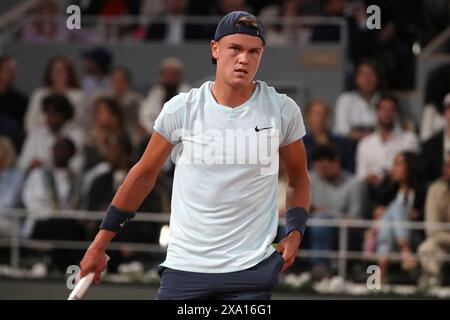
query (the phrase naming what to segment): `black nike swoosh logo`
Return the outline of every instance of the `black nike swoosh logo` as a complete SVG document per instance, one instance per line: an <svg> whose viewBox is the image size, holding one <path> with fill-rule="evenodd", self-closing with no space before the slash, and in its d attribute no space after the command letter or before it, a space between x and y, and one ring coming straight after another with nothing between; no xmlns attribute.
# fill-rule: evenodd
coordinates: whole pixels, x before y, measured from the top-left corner
<svg viewBox="0 0 450 320"><path fill-rule="evenodd" d="M274 128L272 127L258 128L258 126L256 126L255 129L256 133L257 132L264 130Z"/></svg>

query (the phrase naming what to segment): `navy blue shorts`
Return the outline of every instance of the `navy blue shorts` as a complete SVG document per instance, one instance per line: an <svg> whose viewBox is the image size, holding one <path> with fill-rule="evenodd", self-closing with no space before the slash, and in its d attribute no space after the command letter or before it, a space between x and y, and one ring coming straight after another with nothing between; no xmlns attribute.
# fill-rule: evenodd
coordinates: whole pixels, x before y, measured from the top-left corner
<svg viewBox="0 0 450 320"><path fill-rule="evenodd" d="M272 292L278 283L278 276L284 261L280 253L274 252L272 255L255 266L245 270L227 273L200 273L176 270L165 267L161 267L159 271L161 280L156 300L205 300L209 299L230 300L269 300Z"/></svg>

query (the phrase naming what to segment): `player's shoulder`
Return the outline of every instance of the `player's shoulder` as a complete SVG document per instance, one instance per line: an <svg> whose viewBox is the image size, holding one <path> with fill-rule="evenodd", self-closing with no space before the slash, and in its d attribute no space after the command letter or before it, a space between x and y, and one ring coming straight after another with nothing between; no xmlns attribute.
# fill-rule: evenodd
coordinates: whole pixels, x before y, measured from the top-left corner
<svg viewBox="0 0 450 320"><path fill-rule="evenodd" d="M282 109L290 108L299 109L297 104L292 98L287 95L283 93L278 92L274 87L269 85L265 82L257 79L256 83L258 84L260 92L259 94L263 96L264 100L270 100L273 104L278 106Z"/></svg>

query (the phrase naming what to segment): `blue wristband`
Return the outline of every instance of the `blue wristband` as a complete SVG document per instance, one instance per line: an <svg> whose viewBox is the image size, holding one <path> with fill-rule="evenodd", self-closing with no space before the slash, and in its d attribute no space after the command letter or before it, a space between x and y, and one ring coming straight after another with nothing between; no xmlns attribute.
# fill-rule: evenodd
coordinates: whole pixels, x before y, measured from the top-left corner
<svg viewBox="0 0 450 320"><path fill-rule="evenodd" d="M104 229L116 232L116 233L120 233L128 221L135 217L135 212L127 212L119 209L112 205L110 205L102 222L99 229Z"/></svg>
<svg viewBox="0 0 450 320"><path fill-rule="evenodd" d="M295 230L299 231L303 237L306 227L306 223L308 219L308 214L305 208L299 207L295 207L287 210L285 217L286 227L286 235L289 235L289 233Z"/></svg>

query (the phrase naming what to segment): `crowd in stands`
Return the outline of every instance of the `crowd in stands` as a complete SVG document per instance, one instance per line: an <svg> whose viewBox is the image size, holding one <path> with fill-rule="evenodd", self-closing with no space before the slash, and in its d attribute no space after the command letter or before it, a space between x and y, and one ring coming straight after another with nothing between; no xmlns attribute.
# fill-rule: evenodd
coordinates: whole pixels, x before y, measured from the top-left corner
<svg viewBox="0 0 450 320"><path fill-rule="evenodd" d="M243 10L251 12L259 16L265 25L267 45L288 45L315 42L337 42L344 38L348 39L347 59L350 63L346 66L348 77L346 86L351 86L351 75L362 57L374 58L383 65L386 73L385 80L391 89L410 89L414 87L415 63L415 54L412 49L419 50L427 44L450 23L450 9L447 0L424 1L416 0L409 3L407 11L402 3L388 0L262 0L220 0L206 1L172 0L122 0L70 1L40 0L27 19L24 19L17 35L20 40L38 43L76 41L98 43L109 39L139 41L157 41L176 45L189 41L212 40L219 17L236 10ZM65 8L72 4L79 5L84 21L81 30L68 30L65 24L66 15ZM368 16L366 9L370 5L378 5L382 14L381 29L369 29L366 24ZM302 22L302 17L340 18L347 25L345 38L340 24L322 20L313 24ZM121 15L136 19L134 21L114 20ZM446 51L450 50L450 46L446 46Z"/></svg>
<svg viewBox="0 0 450 320"><path fill-rule="evenodd" d="M399 79L403 66L395 58L408 43L402 32L419 32L419 41L426 41L439 30L439 24L448 17L441 17L442 12L429 12L435 23L424 28L422 19L409 19L403 14L406 24L394 25L400 10L389 1L374 1L391 10L383 31L359 30L356 20L350 27L349 59L355 66L347 90L331 103L319 97L310 99L302 108L308 134L304 137L311 179L312 197L311 216L318 219L369 219L374 221L372 228L350 234L349 250L363 250L368 254L377 253L383 281L388 281L389 253L400 252L402 269L410 273L420 267L422 271L421 286L441 282L443 262L441 256L450 253L450 232L431 229L420 231L403 228L399 222L417 221L450 223L450 74L444 67L429 75L423 121L420 128L411 128L403 114L401 104L391 90L409 86L410 78ZM24 239L92 240L100 221L58 219L54 211L78 209L104 212L129 170L140 158L152 133L154 122L166 102L180 92L186 92L192 87L183 81L183 62L176 58L168 57L160 62L157 82L144 93L133 90L132 74L128 69L115 63L109 51L101 47L95 46L80 53L84 60L83 70L79 70L68 57L56 56L49 61L41 80L29 97L16 89L17 61L13 56L0 56L0 238L11 235L10 220L1 217L6 208L26 208L30 214L22 222L20 233ZM142 39L178 43L185 40L210 39L213 24L201 27L183 22L186 14L201 16L221 15L234 10L249 10L264 17L273 16L285 17L309 15L341 16L355 20L361 15L361 6L352 6L352 12L345 0L309 1L259 1L229 0L211 1L205 6L196 1L179 0L161 1L106 1L83 1L83 13L107 17L146 14L160 17L145 27L128 24L126 31ZM155 187L138 211L169 213L174 164L168 158ZM315 227L309 227L302 246L315 250L337 250L339 231L336 227ZM132 231L119 236L121 241L158 243L161 225L149 223L129 223ZM70 40L57 31L57 24L35 23L22 30L22 39L30 41ZM306 35L305 30L291 29L284 25L267 28L268 36L281 43ZM318 257L310 259L313 274L318 280L333 273L332 260ZM336 30L323 25L309 31L308 37L321 40L337 39ZM56 267L65 268L71 258L55 250L49 254ZM123 247L114 258L115 263L136 259L139 255ZM44 0L38 9L41 14L57 14L58 10L54 1ZM356 39L372 37L381 43L375 51ZM284 170L280 168L279 193L283 195L287 182ZM286 210L281 199L279 203L281 218ZM415 1L419 6L427 6L425 1ZM411 63L401 56L402 63Z"/></svg>

